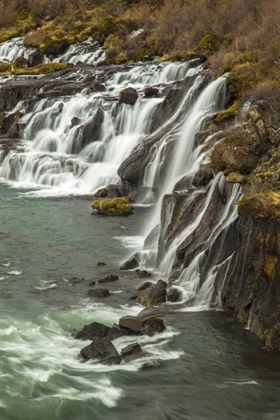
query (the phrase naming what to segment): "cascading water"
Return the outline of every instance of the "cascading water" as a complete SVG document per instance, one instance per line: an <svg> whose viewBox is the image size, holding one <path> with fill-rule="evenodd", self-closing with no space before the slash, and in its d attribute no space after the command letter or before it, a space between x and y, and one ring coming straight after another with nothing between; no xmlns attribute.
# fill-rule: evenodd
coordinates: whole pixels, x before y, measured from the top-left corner
<svg viewBox="0 0 280 420"><path fill-rule="evenodd" d="M81 63L91 65L95 65L102 61L106 58L106 53L104 49L99 47L97 42L90 37L88 39L80 43L77 42L70 45L66 52L57 57L54 58L44 55L43 60L44 63L55 62L60 62L74 64ZM2 43L0 43L0 63L2 62L13 63L18 57L22 57L28 60L32 54L36 51L36 49L24 46L24 39L20 37L16 37Z"/></svg>
<svg viewBox="0 0 280 420"><path fill-rule="evenodd" d="M125 104L118 104L117 100L119 93L124 87L131 85L143 88L143 82L157 84L161 80L179 80L183 73L188 78L188 70L193 77L194 70L189 68L188 64L173 64L166 66L139 66L126 73L118 73L104 83L107 88L105 92L90 93L86 91L71 98L65 97L58 99L40 99L26 114L22 103L22 108L18 105L16 109L24 114L20 121L22 141L21 146L22 151L17 153L11 152L1 164L0 176L6 180L19 182L21 186L53 188L48 192L51 196L55 190L57 194L86 194L94 192L101 187L118 180L117 171L118 167L134 148L150 131L150 125L154 110L164 98L150 98L140 97L133 107Z"/></svg>
<svg viewBox="0 0 280 420"><path fill-rule="evenodd" d="M161 183L161 189L159 199L156 205L151 218L146 226L146 234L153 230L160 222L162 203L164 196L176 189L176 184L183 176L188 186L192 190L192 179L205 155L201 151L202 146L194 148L195 135L202 129L206 121L224 107L226 90L224 76L207 86L194 103L189 105L186 116L176 143L172 159ZM152 242L152 248L142 250L140 265L158 270L161 276L168 279L175 260L178 247L194 234L206 213L214 191L217 186L221 189L221 183L225 182L222 174L215 177L208 192L204 206L192 223L187 224L186 228L169 244L164 256L159 259L158 240L160 236L160 229L157 229L156 238ZM212 302L213 288L215 277L215 271L218 267L214 268L202 285L200 281L200 271L199 267L206 251L202 251L194 258L190 265L184 268L176 282L182 292L182 300L191 302L195 310L208 308ZM240 196L239 188L235 187L219 221L215 227L207 241L209 247L217 234L235 219L236 213L234 205ZM162 157L169 133L154 152L153 161L146 170L145 182L147 186L156 188L160 174ZM191 195L190 200L194 197L198 192L194 191ZM174 209L170 208L169 212L170 216ZM166 219L164 225L169 226ZM190 91L187 95L188 99Z"/></svg>

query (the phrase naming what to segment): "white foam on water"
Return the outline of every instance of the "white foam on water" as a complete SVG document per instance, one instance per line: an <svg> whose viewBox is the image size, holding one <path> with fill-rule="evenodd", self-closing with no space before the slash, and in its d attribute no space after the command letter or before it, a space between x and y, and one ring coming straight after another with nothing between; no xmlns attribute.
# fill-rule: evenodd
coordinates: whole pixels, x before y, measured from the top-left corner
<svg viewBox="0 0 280 420"><path fill-rule="evenodd" d="M6 274L18 276L22 274L22 272L18 271L11 271Z"/></svg>
<svg viewBox="0 0 280 420"><path fill-rule="evenodd" d="M138 249L142 247L143 247L145 238L144 236L117 236L113 238L116 239L121 242L124 247L127 248L134 248Z"/></svg>

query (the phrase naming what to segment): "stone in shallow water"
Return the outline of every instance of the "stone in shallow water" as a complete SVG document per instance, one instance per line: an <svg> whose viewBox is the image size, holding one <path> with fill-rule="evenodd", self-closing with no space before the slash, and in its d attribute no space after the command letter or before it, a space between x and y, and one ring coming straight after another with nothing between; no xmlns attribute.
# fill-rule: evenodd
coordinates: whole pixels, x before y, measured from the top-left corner
<svg viewBox="0 0 280 420"><path fill-rule="evenodd" d="M137 359L143 357L144 357L148 354L145 352L144 352L138 343L134 343L127 346L121 350L121 357L125 362L129 362Z"/></svg>
<svg viewBox="0 0 280 420"><path fill-rule="evenodd" d="M98 280L98 283L102 283L101 284L105 283L109 283L117 281L120 278L116 275L111 275L107 276L103 278Z"/></svg>
<svg viewBox="0 0 280 420"><path fill-rule="evenodd" d="M167 300L171 302L177 302L181 300L182 298L182 291L175 287L171 287L168 291L167 296Z"/></svg>
<svg viewBox="0 0 280 420"><path fill-rule="evenodd" d="M80 354L86 361L92 359L96 359L100 360L103 364L118 364L122 361L117 351L112 343L110 339L106 338L104 339L94 338L91 344L87 346L81 350Z"/></svg>
<svg viewBox="0 0 280 420"><path fill-rule="evenodd" d="M88 296L91 297L104 298L109 296L110 294L109 290L108 289L98 288L96 289L90 289L87 293Z"/></svg>
<svg viewBox="0 0 280 420"><path fill-rule="evenodd" d="M166 302L167 289L167 283L162 280L158 280L158 282L152 286L142 292L143 293L139 296L139 300L141 304L148 307L157 305L161 303Z"/></svg>

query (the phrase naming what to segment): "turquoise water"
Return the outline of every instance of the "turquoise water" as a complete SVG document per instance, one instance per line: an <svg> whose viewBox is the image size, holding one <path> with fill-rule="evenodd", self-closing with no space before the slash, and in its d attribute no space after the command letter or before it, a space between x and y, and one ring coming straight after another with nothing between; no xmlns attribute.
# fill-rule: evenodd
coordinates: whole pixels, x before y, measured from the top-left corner
<svg viewBox="0 0 280 420"><path fill-rule="evenodd" d="M93 321L100 321L112 326L124 314L137 314L141 308L132 306L128 298L141 280L122 275L119 281L109 286L112 293L104 303L86 298L88 283L110 273L117 273L121 261L131 254L133 248L125 248L123 243L131 244L141 233L142 225L149 215L149 209L136 209L135 215L125 219L99 217L90 213L89 202L76 198L47 198L31 197L25 191L0 186L0 195L0 420L114 420L134 418L138 420L280 420L280 355L265 352L257 338L221 312L175 313L168 315L166 321L168 328L165 334L152 338L141 338L140 343L150 354L146 361L141 360L130 364L111 367L92 362L83 364L76 355L88 343L75 340L71 337L71 330ZM114 343L118 349L135 339L125 338ZM72 277L85 278L79 283L70 282ZM108 265L100 267L95 264L102 260Z"/></svg>

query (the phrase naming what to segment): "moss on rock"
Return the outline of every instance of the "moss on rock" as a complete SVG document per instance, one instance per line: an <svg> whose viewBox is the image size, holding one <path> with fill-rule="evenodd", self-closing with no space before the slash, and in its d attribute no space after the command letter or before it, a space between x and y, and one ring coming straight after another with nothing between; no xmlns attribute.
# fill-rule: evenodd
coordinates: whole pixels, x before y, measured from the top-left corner
<svg viewBox="0 0 280 420"><path fill-rule="evenodd" d="M215 122L219 123L234 117L237 115L241 107L241 101L239 100L235 100L233 104L228 108L220 112L217 116L215 120Z"/></svg>
<svg viewBox="0 0 280 420"><path fill-rule="evenodd" d="M100 199L96 200L91 204L91 208L101 214L114 215L122 215L124 216L132 214L132 209L128 202L129 201L125 198L113 198L109 199L105 198L104 199Z"/></svg>
<svg viewBox="0 0 280 420"><path fill-rule="evenodd" d="M266 192L258 193L246 196L237 202L238 214L244 217L250 217L258 219L280 219L280 193L275 192L271 191Z"/></svg>

